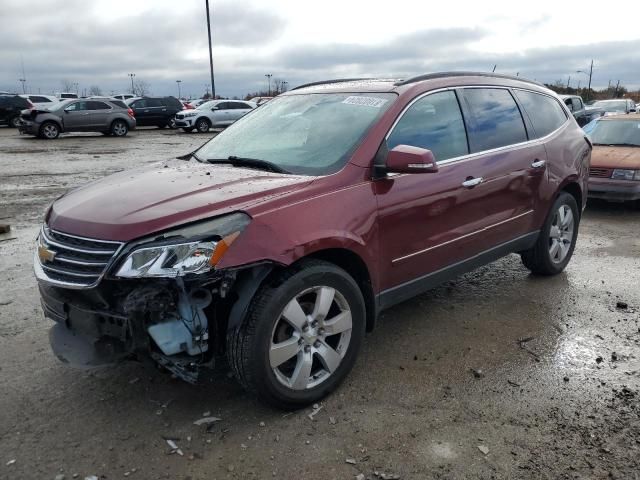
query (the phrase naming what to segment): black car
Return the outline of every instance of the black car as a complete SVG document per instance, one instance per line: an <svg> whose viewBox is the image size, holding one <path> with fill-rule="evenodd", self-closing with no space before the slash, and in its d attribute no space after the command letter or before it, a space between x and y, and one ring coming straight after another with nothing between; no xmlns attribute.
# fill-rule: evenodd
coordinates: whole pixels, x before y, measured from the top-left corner
<svg viewBox="0 0 640 480"><path fill-rule="evenodd" d="M157 126L161 128L168 126L175 129L175 122L174 117L176 113L184 108L181 102L176 98L172 96L158 97L138 97L127 100L127 104L134 112L138 126Z"/></svg>
<svg viewBox="0 0 640 480"><path fill-rule="evenodd" d="M0 125L7 125L11 127L18 128L21 122L20 120L21 110L28 109L33 107L32 103L26 99L16 95L0 95Z"/></svg>

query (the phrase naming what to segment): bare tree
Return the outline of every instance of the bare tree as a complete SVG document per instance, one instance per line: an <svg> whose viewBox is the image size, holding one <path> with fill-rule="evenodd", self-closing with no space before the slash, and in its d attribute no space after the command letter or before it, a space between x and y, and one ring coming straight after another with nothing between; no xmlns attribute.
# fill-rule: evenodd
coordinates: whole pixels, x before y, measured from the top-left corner
<svg viewBox="0 0 640 480"><path fill-rule="evenodd" d="M273 85L272 91L272 95L276 96L281 93L285 91L284 89L285 83L283 79L278 78L274 78L272 81Z"/></svg>
<svg viewBox="0 0 640 480"><path fill-rule="evenodd" d="M102 96L102 91L100 87L96 85L92 85L89 89L89 95L92 96Z"/></svg>
<svg viewBox="0 0 640 480"><path fill-rule="evenodd" d="M62 90L64 92L70 92L74 90L75 88L74 82L71 81L67 79L63 79L61 82Z"/></svg>
<svg viewBox="0 0 640 480"><path fill-rule="evenodd" d="M143 80L136 80L134 83L133 90L133 94L137 96L144 96L150 93L150 84L147 82Z"/></svg>

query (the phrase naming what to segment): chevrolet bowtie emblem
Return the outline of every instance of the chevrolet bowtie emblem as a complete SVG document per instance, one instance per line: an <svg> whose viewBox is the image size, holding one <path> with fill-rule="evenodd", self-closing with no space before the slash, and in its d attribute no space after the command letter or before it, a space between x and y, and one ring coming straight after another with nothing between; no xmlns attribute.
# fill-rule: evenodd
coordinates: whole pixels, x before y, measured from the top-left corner
<svg viewBox="0 0 640 480"><path fill-rule="evenodd" d="M52 262L56 256L56 252L49 249L42 245L38 245L38 257L40 261L40 262L44 263L45 262Z"/></svg>

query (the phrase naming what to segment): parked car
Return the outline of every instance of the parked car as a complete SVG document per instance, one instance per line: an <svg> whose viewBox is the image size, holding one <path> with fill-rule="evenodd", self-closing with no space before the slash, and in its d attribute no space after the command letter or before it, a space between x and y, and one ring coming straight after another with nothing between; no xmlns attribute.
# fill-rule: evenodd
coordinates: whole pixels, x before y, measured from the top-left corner
<svg viewBox="0 0 640 480"><path fill-rule="evenodd" d="M582 98L576 95L558 95L563 101L578 123L581 127L604 114L600 109L587 109Z"/></svg>
<svg viewBox="0 0 640 480"><path fill-rule="evenodd" d="M591 145L556 95L540 84L515 77L457 72L425 75L401 81L332 81L300 87L282 95L247 115L188 156L111 175L57 198L46 214L34 261L45 315L56 322L49 335L55 355L70 365L94 366L147 356L180 378L195 383L207 367L228 363L242 385L267 403L291 409L317 401L337 387L352 368L366 332L373 329L379 312L456 276L510 253L519 253L525 266L535 274L554 275L562 271L571 259L586 198Z"/></svg>
<svg viewBox="0 0 640 480"><path fill-rule="evenodd" d="M125 106L118 100L103 100L79 99L62 101L45 110L34 109L28 112L23 112L21 119L20 132L38 136L47 139L54 139L64 132L100 132L106 135L111 135L121 137L127 135L128 131L136 128L136 120L131 109Z"/></svg>
<svg viewBox="0 0 640 480"><path fill-rule="evenodd" d="M137 126L156 126L160 128L164 128L168 126L175 129L175 121L174 117L177 112L181 111L184 107L180 101L176 98L171 96L163 97L138 97L132 98L126 101L127 105L133 109L137 122Z"/></svg>
<svg viewBox="0 0 640 480"><path fill-rule="evenodd" d="M113 95L112 98L125 101L136 97L136 95L126 93L128 94L121 94Z"/></svg>
<svg viewBox="0 0 640 480"><path fill-rule="evenodd" d="M34 108L38 109L42 109L47 108L54 104L59 102L59 99L56 97L51 95L33 94L21 94L20 96L29 100L32 104Z"/></svg>
<svg viewBox="0 0 640 480"><path fill-rule="evenodd" d="M598 109L602 110L605 114L628 113L632 113L636 111L636 106L634 102L630 99L611 99L607 100L600 100L593 103L589 108L594 109Z"/></svg>
<svg viewBox="0 0 640 480"><path fill-rule="evenodd" d="M257 107L254 103L246 101L230 100L213 100L202 104L193 110L183 111L176 114L175 121L176 126L188 132L195 130L201 133L207 133L211 127L222 127L230 125L252 110Z"/></svg>
<svg viewBox="0 0 640 480"><path fill-rule="evenodd" d="M18 128L20 125L20 117L22 110L33 108L32 104L29 100L17 95L2 95L0 98L0 125L7 125L14 128Z"/></svg>
<svg viewBox="0 0 640 480"><path fill-rule="evenodd" d="M595 122L590 131L590 138L594 145L589 176L589 197L603 199L609 201L627 201L640 200L640 114L619 114L600 118Z"/></svg>
<svg viewBox="0 0 640 480"><path fill-rule="evenodd" d="M67 92L58 92L54 95L60 100L72 99L76 99L80 97L77 93Z"/></svg>

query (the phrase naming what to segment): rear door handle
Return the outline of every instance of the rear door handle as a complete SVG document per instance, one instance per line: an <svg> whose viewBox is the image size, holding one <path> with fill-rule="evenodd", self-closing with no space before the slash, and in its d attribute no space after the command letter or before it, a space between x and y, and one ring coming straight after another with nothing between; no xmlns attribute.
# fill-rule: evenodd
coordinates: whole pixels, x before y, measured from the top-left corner
<svg viewBox="0 0 640 480"><path fill-rule="evenodd" d="M546 162L545 160L535 160L531 165L532 168L541 168L545 166Z"/></svg>
<svg viewBox="0 0 640 480"><path fill-rule="evenodd" d="M462 186L466 187L467 188L471 188L476 186L483 182L483 178L481 177L477 177L479 178L467 178L463 183L462 181Z"/></svg>

